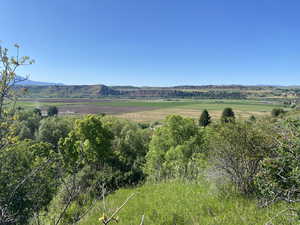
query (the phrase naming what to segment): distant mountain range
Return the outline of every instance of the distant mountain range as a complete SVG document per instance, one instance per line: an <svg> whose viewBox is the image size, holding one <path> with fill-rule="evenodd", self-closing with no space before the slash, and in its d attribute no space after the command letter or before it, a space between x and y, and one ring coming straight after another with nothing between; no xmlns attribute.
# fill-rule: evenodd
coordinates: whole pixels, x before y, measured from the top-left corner
<svg viewBox="0 0 300 225"><path fill-rule="evenodd" d="M300 95L300 88L296 86L290 87L286 86L258 85L187 85L168 87L146 87L124 86L108 86L99 84L95 85L66 85L58 83L40 82L38 81L26 80L18 83L17 88L26 88L27 92L26 97L31 98L100 98L104 97L125 98L186 98L209 99L241 99L257 97L264 98L264 97L285 96L293 96L295 97Z"/></svg>
<svg viewBox="0 0 300 225"><path fill-rule="evenodd" d="M28 79L17 83L17 85L22 86L50 86L57 85L62 86L65 84L59 83L44 82L29 80L31 79ZM18 79L23 80L23 78L21 77L17 77Z"/></svg>

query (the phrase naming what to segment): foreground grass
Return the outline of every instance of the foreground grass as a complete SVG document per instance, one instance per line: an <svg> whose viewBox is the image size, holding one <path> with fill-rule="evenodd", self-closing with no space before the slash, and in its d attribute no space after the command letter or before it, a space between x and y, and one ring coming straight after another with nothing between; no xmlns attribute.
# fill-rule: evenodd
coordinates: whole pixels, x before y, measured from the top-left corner
<svg viewBox="0 0 300 225"><path fill-rule="evenodd" d="M278 204L268 208L259 208L255 200L239 196L231 193L218 191L209 184L185 184L177 182L169 182L158 184L148 184L138 188L132 189L122 189L111 195L107 198L105 202L99 201L90 213L83 218L79 225L102 224L99 219L104 211L109 215L125 201L130 194L136 193L135 197L128 202L118 215L120 225L136 225L140 224L142 215L145 215L144 225L182 225L186 224L197 225L255 225L276 224L281 225L298 224L294 218L280 214L285 208L285 204ZM115 225L115 222L110 223Z"/></svg>

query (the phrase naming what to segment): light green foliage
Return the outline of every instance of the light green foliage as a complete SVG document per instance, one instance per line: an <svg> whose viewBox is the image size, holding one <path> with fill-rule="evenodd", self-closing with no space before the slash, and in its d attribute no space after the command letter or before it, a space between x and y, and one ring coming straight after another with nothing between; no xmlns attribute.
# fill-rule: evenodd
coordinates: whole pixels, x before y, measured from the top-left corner
<svg viewBox="0 0 300 225"><path fill-rule="evenodd" d="M68 136L60 141L59 146L64 162L67 167L72 170L77 168L81 168L83 165L88 164L102 163L109 159L112 155L111 147L111 143L113 136L110 131L103 127L101 120L101 116L93 115L87 115L82 119L76 120L73 130L68 134Z"/></svg>
<svg viewBox="0 0 300 225"><path fill-rule="evenodd" d="M47 117L40 122L40 124L37 135L37 139L40 141L47 142L51 144L56 148L57 148L59 140L66 137L71 130L72 128L72 122L71 120L67 118L57 117Z"/></svg>
<svg viewBox="0 0 300 225"><path fill-rule="evenodd" d="M177 182L171 182L156 184L148 184L138 188L130 189L121 189L107 198L105 208L102 200L98 201L94 209L87 215L82 220L78 225L102 224L98 221L104 211L109 216L133 193L137 193L118 214L119 220L118 225L140 224L142 215L145 215L144 225L149 225L260 225L265 224L282 225L294 225L299 224L296 217L280 213L285 209L285 204L277 204L270 207L262 208L258 206L256 201L235 194L230 191L222 192L217 191L214 187L204 181L199 184Z"/></svg>
<svg viewBox="0 0 300 225"><path fill-rule="evenodd" d="M175 177L189 178L189 176L197 176L198 165L196 167L194 161L199 162L203 157L202 153L205 153L205 141L203 129L199 128L192 119L187 119L180 116L172 115L167 117L163 126L156 128L149 146L149 151L146 157L145 171L149 176L150 179L158 180Z"/></svg>
<svg viewBox="0 0 300 225"><path fill-rule="evenodd" d="M274 141L269 135L272 131L268 129L267 123L250 123L246 121L238 121L235 123L222 123L214 127L215 132L210 137L210 156L215 162L217 168L222 170L231 180L236 185L237 189L243 193L249 193L254 191L253 187L254 177L259 171L259 162L269 155L274 145Z"/></svg>
<svg viewBox="0 0 300 225"><path fill-rule="evenodd" d="M25 79L17 76L16 73L20 66L29 65L34 63L34 60L29 60L31 59L27 56L22 56L22 58L19 54L19 50L20 46L16 44L14 46L16 49L16 56L10 56L9 52L7 48L2 47L1 43L0 46L0 65L1 63L0 72L0 120L2 120L5 106L7 107L7 104L15 101L17 97L15 85L19 82Z"/></svg>
<svg viewBox="0 0 300 225"><path fill-rule="evenodd" d="M15 221L16 219L16 224L27 224L27 220L36 212L37 212L49 203L55 193L57 184L54 178L57 174L55 168L55 155L51 148L51 144L35 142L30 140L25 140L3 149L0 155L0 191L0 205L8 208L10 214L14 216Z"/></svg>

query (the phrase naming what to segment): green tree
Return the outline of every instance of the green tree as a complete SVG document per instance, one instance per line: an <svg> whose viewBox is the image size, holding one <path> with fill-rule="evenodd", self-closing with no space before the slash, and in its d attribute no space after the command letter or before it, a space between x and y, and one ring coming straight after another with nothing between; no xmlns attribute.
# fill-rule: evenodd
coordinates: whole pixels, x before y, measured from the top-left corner
<svg viewBox="0 0 300 225"><path fill-rule="evenodd" d="M37 140L49 143L53 145L55 149L58 147L58 143L61 138L65 138L71 130L72 128L72 121L66 118L54 117L48 117L42 120L41 120L37 135Z"/></svg>
<svg viewBox="0 0 300 225"><path fill-rule="evenodd" d="M42 112L40 108L36 108L32 111L39 116L42 116Z"/></svg>
<svg viewBox="0 0 300 225"><path fill-rule="evenodd" d="M21 140L26 139L35 139L35 136L39 128L40 122L42 118L40 115L31 110L18 110L15 114L15 120L13 124L16 130L16 134Z"/></svg>
<svg viewBox="0 0 300 225"><path fill-rule="evenodd" d="M300 176L300 120L289 119L284 121L280 121L276 126L277 133L271 134L276 137L276 146L272 148L272 154L268 155L261 163L261 170L256 177L256 186L258 189L261 199L265 200L266 204L274 203L278 200L283 200L289 202L299 202Z"/></svg>
<svg viewBox="0 0 300 225"><path fill-rule="evenodd" d="M97 165L101 167L105 161L110 159L112 155L111 144L113 137L112 133L108 129L103 127L101 120L101 116L93 115L88 115L83 118L75 121L74 129L70 132L66 138L60 140L59 145L59 149L61 153L66 167L72 170L79 167L79 169L83 167L83 165L88 165L90 164L95 166Z"/></svg>
<svg viewBox="0 0 300 225"><path fill-rule="evenodd" d="M200 117L199 122L199 126L205 127L208 126L211 122L211 118L207 110L205 109L204 109Z"/></svg>
<svg viewBox="0 0 300 225"><path fill-rule="evenodd" d="M155 129L152 139L149 145L149 151L146 156L146 160L145 171L148 175L150 179L158 180L170 178L187 178L198 175L198 170L202 165L195 165L199 162L198 159L202 159L202 153L206 151L203 129L199 128L192 119L188 119L175 115L171 115L166 118L163 126Z"/></svg>
<svg viewBox="0 0 300 225"><path fill-rule="evenodd" d="M50 116L56 116L58 113L58 108L55 106L51 106L49 107L48 107L47 111L47 115Z"/></svg>
<svg viewBox="0 0 300 225"><path fill-rule="evenodd" d="M225 108L222 113L221 120L221 121L225 123L232 122L235 120L235 114L233 110L231 109L233 108Z"/></svg>
<svg viewBox="0 0 300 225"><path fill-rule="evenodd" d="M13 220L13 224L27 224L29 218L48 204L52 198L56 191L57 185L57 172L54 165L55 161L55 157L53 153L51 145L44 143L35 142L31 140L27 140L18 142L5 148L0 156L0 191L0 205L6 207ZM8 224L2 221L2 224Z"/></svg>
<svg viewBox="0 0 300 225"><path fill-rule="evenodd" d="M15 43L16 52L16 56L10 56L8 49L0 45L0 150L6 146L16 141L15 133L15 129L11 126L15 120L14 115L15 110L10 110L11 107L13 107L18 95L17 90L21 90L14 88L16 84L27 79L16 75L16 73L20 67L35 63L27 56L20 57L19 52L19 46Z"/></svg>
<svg viewBox="0 0 300 225"><path fill-rule="evenodd" d="M12 101L16 101L15 100L17 96L14 88L16 84L23 81L27 79L16 75L16 72L21 66L33 64L35 60L29 60L31 59L27 56L20 57L19 54L19 45L15 44L16 52L16 56L10 56L8 53L8 48L3 48L0 44L0 62L1 66L0 69L0 119L3 119L4 107L4 106Z"/></svg>
<svg viewBox="0 0 300 225"><path fill-rule="evenodd" d="M251 122L255 122L257 120L255 116L253 115L252 114L249 118L250 123Z"/></svg>
<svg viewBox="0 0 300 225"><path fill-rule="evenodd" d="M217 168L225 173L240 192L248 194L254 191L254 180L255 176L260 170L260 162L270 154L271 150L274 146L274 138L269 134L273 134L273 130L268 128L268 124L262 123L259 124L255 123L250 123L246 121L242 122L230 123L222 123L215 127L210 137L210 153L211 159L215 162L216 168Z"/></svg>
<svg viewBox="0 0 300 225"><path fill-rule="evenodd" d="M280 108L274 108L273 110L272 108L271 114L273 117L277 117L285 113L284 109Z"/></svg>
<svg viewBox="0 0 300 225"><path fill-rule="evenodd" d="M145 157L148 151L151 133L151 130L140 127L140 124L139 124L122 119L120 119L110 116L106 116L102 118L103 125L113 134L114 138L112 142L112 148L114 155L115 160L113 166L122 173L122 182L125 182L131 184L137 183L144 179L144 174L142 169L145 162Z"/></svg>

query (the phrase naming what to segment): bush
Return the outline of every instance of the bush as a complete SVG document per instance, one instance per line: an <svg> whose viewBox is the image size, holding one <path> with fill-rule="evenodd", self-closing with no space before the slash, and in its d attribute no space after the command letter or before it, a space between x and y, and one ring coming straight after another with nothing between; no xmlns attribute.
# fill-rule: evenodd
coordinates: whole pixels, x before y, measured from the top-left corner
<svg viewBox="0 0 300 225"><path fill-rule="evenodd" d="M30 140L24 140L26 141L19 142L4 149L2 151L0 155L0 191L0 206L6 206L10 214L14 215L15 223L13 224L27 224L28 219L33 216L34 213L37 212L43 208L49 203L56 191L57 183L56 177L57 173L53 166L55 161L53 157L51 145L44 143L35 142ZM48 161L51 157L54 161ZM1 215L0 216L0 222L1 220Z"/></svg>
<svg viewBox="0 0 300 225"><path fill-rule="evenodd" d="M284 114L285 113L284 109L280 108L275 108L271 111L271 115L274 117L277 117Z"/></svg>
<svg viewBox="0 0 300 225"><path fill-rule="evenodd" d="M284 200L290 202L295 202L300 200L300 122L297 120L289 120L284 122L284 126L280 126L279 129L280 136L277 139L277 146L273 149L272 154L264 159L261 163L262 168L260 172L256 178L256 185L259 191L260 197L268 203L272 203L278 200Z"/></svg>
<svg viewBox="0 0 300 225"><path fill-rule="evenodd" d="M51 106L49 107L48 107L47 111L47 115L50 116L54 116L58 114L58 108L55 106Z"/></svg>
<svg viewBox="0 0 300 225"><path fill-rule="evenodd" d="M39 116L42 116L42 112L41 109L37 108L36 108L32 111Z"/></svg>
<svg viewBox="0 0 300 225"><path fill-rule="evenodd" d="M150 140L151 130L140 126L141 125L123 119L119 119L112 117L106 116L102 118L103 125L113 134L114 138L112 142L112 150L114 154L114 162L113 166L123 174L123 183L130 184L136 184L142 181L145 176L142 169L145 162L145 157L148 151L149 145Z"/></svg>
<svg viewBox="0 0 300 225"><path fill-rule="evenodd" d="M204 110L203 111L199 119L199 126L203 126L204 127L208 126L211 122L211 118L207 110L206 109Z"/></svg>
<svg viewBox="0 0 300 225"><path fill-rule="evenodd" d="M231 109L233 108L225 108L222 113L221 120L221 121L225 123L232 122L235 120L235 114L233 110Z"/></svg>
<svg viewBox="0 0 300 225"><path fill-rule="evenodd" d="M47 142L51 144L56 148L58 147L58 143L61 138L65 138L71 130L72 126L72 122L68 119L57 117L50 117L43 119L40 123L40 127L39 127L37 135L37 139L40 141Z"/></svg>
<svg viewBox="0 0 300 225"><path fill-rule="evenodd" d="M40 124L40 122L42 118L40 115L31 110L21 110L17 112L15 116L16 120L15 121L14 126L16 133L16 134L21 140L28 139L35 139L35 136Z"/></svg>
<svg viewBox="0 0 300 225"><path fill-rule="evenodd" d="M254 190L254 180L255 176L259 171L260 167L259 163L268 155L269 155L273 145L272 139L267 135L266 131L252 123L244 122L239 122L235 123L224 123L216 127L214 135L210 136L211 157L215 162L216 167L222 170L223 173L228 176L235 186L236 186L237 190L243 193L252 193Z"/></svg>
<svg viewBox="0 0 300 225"><path fill-rule="evenodd" d="M180 116L172 115L167 117L163 126L156 128L149 146L149 152L147 153L146 160L145 171L151 180L158 180L172 178L183 178L192 179L198 176L202 171L204 165L203 154L206 150L205 145L204 130L198 127L192 119L186 119Z"/></svg>
<svg viewBox="0 0 300 225"><path fill-rule="evenodd" d="M76 120L73 130L68 134L66 138L60 140L59 145L59 149L63 159L66 168L70 171L74 172L81 169L86 165L91 165L100 169L104 162L111 161L113 154L111 147L111 143L113 138L113 134L109 130L102 125L101 116L93 115L88 115L81 119Z"/></svg>

